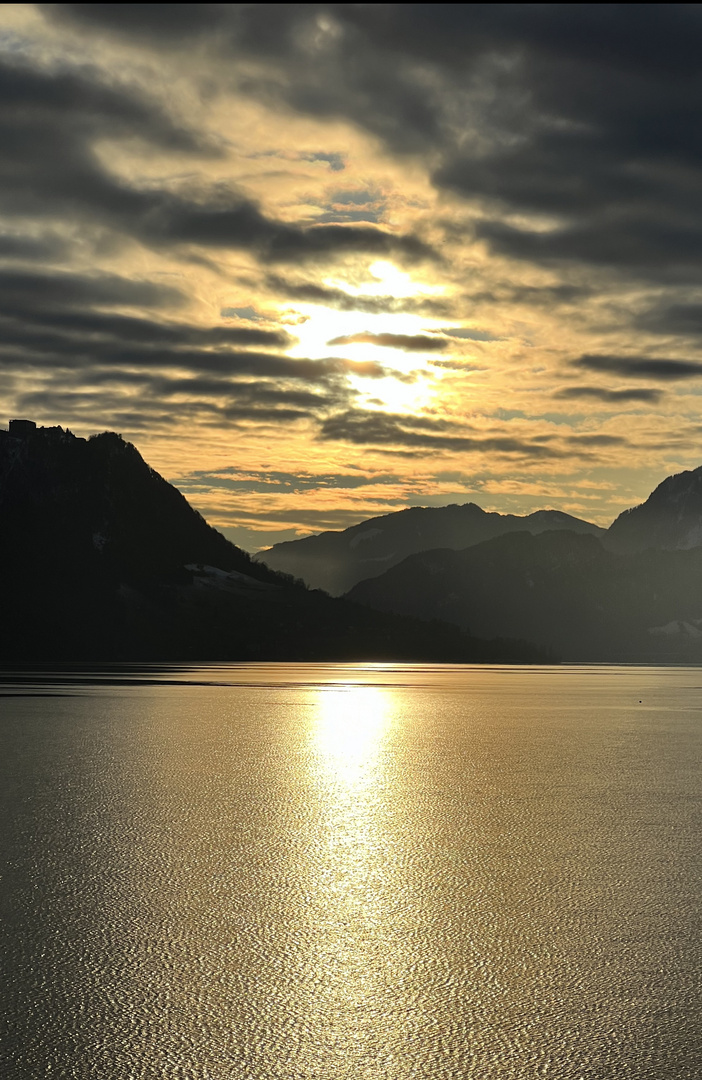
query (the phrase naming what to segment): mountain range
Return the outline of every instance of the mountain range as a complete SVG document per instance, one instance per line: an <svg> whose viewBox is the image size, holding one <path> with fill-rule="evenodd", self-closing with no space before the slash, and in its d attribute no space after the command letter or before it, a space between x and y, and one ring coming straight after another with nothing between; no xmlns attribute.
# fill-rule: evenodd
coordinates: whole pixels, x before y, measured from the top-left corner
<svg viewBox="0 0 702 1080"><path fill-rule="evenodd" d="M485 512L475 505L409 509L369 520L343 531L282 544L253 558L207 524L178 491L146 464L134 446L109 431L85 440L59 427L37 429L30 422L12 422L0 439L0 660L328 660L519 661L558 658L572 661L702 663L702 468L666 478L643 504L621 514L607 529L550 509L522 517Z"/></svg>
<svg viewBox="0 0 702 1080"><path fill-rule="evenodd" d="M606 530L552 510L521 517L486 513L474 504L404 511L369 520L346 530L279 545L259 556L270 565L290 567L307 579L354 583L344 595L349 599L381 611L451 622L479 636L519 637L572 661L639 662L702 662L702 472L701 468L666 478L644 503L621 514ZM429 542L443 536L434 547Z"/></svg>
<svg viewBox="0 0 702 1080"><path fill-rule="evenodd" d="M278 544L258 553L257 558L272 568L301 578L313 587L324 589L332 595L341 595L363 580L379 576L412 554L441 547L459 550L507 533L526 531L535 535L556 529L599 536L606 531L598 526L556 510L541 510L524 517L485 511L473 503L432 508L415 507L367 520L340 532L331 531Z"/></svg>
<svg viewBox="0 0 702 1080"><path fill-rule="evenodd" d="M9 431L0 430L0 654L1 661L90 660L338 660L515 661L542 658L542 654L525 643L478 641L456 626L387 614L312 590L252 559L204 521L179 492L146 464L134 446L109 431L85 440L60 427L37 428L30 421L11 421Z"/></svg>

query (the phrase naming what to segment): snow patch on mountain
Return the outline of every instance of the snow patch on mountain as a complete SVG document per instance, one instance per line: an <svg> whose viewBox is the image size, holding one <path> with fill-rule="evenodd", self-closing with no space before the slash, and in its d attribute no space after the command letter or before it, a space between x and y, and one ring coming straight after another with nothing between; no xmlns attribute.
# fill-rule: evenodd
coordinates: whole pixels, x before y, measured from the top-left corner
<svg viewBox="0 0 702 1080"><path fill-rule="evenodd" d="M699 628L702 624L702 619L695 619L694 623L684 620L673 620L661 626L653 627L648 628L648 633L654 636L664 637L681 636L692 638L702 638L702 629Z"/></svg>
<svg viewBox="0 0 702 1080"><path fill-rule="evenodd" d="M371 528L355 535L349 542L349 547L352 551L360 544L382 534L383 530L378 528Z"/></svg>

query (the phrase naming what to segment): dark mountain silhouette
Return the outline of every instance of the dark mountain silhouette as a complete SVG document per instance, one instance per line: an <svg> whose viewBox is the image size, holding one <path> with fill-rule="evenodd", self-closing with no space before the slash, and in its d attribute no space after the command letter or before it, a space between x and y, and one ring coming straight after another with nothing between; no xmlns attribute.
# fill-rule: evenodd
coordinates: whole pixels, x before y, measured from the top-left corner
<svg viewBox="0 0 702 1080"><path fill-rule="evenodd" d="M451 621L479 636L500 635L522 637L557 652L563 659L577 661L676 662L702 662L702 548L672 551L652 548L631 554L608 551L596 537L568 532L547 532L535 537L525 532L502 536L461 551L435 550L413 555L379 577L359 583L348 594L348 598L383 611Z"/></svg>
<svg viewBox="0 0 702 1080"><path fill-rule="evenodd" d="M455 627L382 614L307 588L255 561L208 525L177 491L145 463L135 448L111 432L80 440L60 427L35 429L32 423L15 421L0 436L0 660L173 660L298 659L471 661L537 659L536 650L520 643L477 641Z"/></svg>
<svg viewBox="0 0 702 1080"><path fill-rule="evenodd" d="M324 589L333 595L340 595L362 580L379 576L411 554L436 548L462 549L506 533L522 531L537 534L552 530L567 530L599 536L605 532L597 526L555 510L542 510L523 517L484 511L474 503L434 508L411 508L368 520L340 532L331 531L293 541L278 544L258 554L257 558L272 568L301 578L313 587Z"/></svg>
<svg viewBox="0 0 702 1080"><path fill-rule="evenodd" d="M692 471L687 471L668 477L655 489L644 503L622 513L608 529L604 539L605 545L612 550L624 552L639 552L651 547L666 549L688 549L702 546L702 466Z"/></svg>

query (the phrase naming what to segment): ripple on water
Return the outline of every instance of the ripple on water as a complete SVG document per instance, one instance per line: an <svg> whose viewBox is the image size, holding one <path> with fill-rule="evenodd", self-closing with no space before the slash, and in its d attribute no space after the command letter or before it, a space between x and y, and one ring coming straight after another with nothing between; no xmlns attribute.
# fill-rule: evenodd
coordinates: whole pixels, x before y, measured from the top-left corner
<svg viewBox="0 0 702 1080"><path fill-rule="evenodd" d="M677 669L510 669L260 665L138 672L8 674L3 709L8 927L6 946L7 1077L337 1080L432 1078L602 1080L699 1080L700 1040L700 692L694 672Z"/></svg>

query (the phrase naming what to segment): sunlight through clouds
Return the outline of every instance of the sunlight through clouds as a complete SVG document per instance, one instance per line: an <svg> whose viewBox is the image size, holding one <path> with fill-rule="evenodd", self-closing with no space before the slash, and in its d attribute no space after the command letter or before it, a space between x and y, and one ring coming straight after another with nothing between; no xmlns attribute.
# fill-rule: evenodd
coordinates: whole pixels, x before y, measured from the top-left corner
<svg viewBox="0 0 702 1080"><path fill-rule="evenodd" d="M364 341L342 340L366 335L370 338L407 339L425 337L430 345L434 344L429 335L437 333L444 324L442 320L405 312L370 313L359 310L340 310L315 304L297 304L296 309L304 319L294 324L298 343L288 351L291 356L321 358L334 354L341 355L359 365L367 364L380 365L389 371L387 377L369 376L350 370L348 379L361 407L396 412L418 413L432 404L442 374L426 362L435 352L433 348L422 354L420 346L410 351L388 344L377 344L371 340ZM331 278L324 282L331 288L343 288L350 298L389 297L394 300L443 293L443 288L414 282L412 276L386 261L376 261L367 269L372 279L357 287ZM444 342L436 338L436 344L443 348Z"/></svg>
<svg viewBox="0 0 702 1080"><path fill-rule="evenodd" d="M385 471L393 457L402 464L403 483L387 489L387 508L446 495L459 502L478 490L492 494L484 509L524 512L539 504L573 511L584 482L603 481L587 515L605 525L670 473L699 464L700 223L691 113L697 94L698 21L692 7L669 19L657 4L641 8L641 32L632 39L623 9L549 7L480 10L460 4L438 16L430 6L277 7L273 20L266 5L176 6L165 24L149 5L6 5L0 12L0 133L7 163L0 179L0 289L2 293L0 379L7 414L70 427L80 436L111 428L137 444L156 469L172 478L194 470L308 468L314 472ZM215 526L240 529L250 549L275 531L280 512L260 495L253 520L233 495L213 488L200 505L217 508ZM379 507L339 493L336 513L369 517ZM606 70L586 43L613 43ZM308 494L308 512L328 515L316 493ZM465 478L449 492L440 478L447 473ZM646 41L660 42L653 74ZM421 441L405 429L417 420L424 425Z"/></svg>

